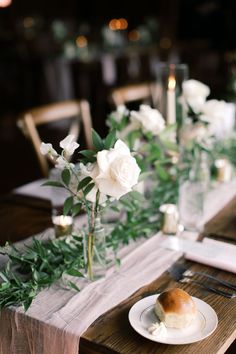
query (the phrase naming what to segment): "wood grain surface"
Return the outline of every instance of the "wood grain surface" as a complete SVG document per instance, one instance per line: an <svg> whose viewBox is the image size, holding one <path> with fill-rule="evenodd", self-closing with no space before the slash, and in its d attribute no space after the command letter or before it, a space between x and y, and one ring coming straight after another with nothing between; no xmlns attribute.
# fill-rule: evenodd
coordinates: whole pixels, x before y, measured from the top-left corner
<svg viewBox="0 0 236 354"><path fill-rule="evenodd" d="M200 287L192 284L181 284L176 282L171 279L170 275L166 272L158 279L141 289L119 305L105 314L95 321L83 335L81 339L81 353L87 353L87 348L91 348L97 353L149 354L162 353L168 354L181 353L194 353L198 354L209 353L209 354L224 353L228 346L232 343L236 336L236 299L228 299L212 293L209 293ZM130 325L128 319L128 313L132 305L144 297L161 292L172 287L178 287L187 291L192 295L200 298L212 306L218 315L219 323L215 332L208 338L197 343L186 345L177 345L175 346L156 343L144 338L134 331ZM204 266L195 264L188 262L190 269L196 271L205 271L211 274L236 283L236 277L235 275ZM199 275L196 279L204 281Z"/></svg>
<svg viewBox="0 0 236 354"><path fill-rule="evenodd" d="M192 284L180 284L171 279L167 272L158 279L140 290L118 306L108 312L95 321L83 335L80 342L81 353L116 353L133 354L160 353L171 354L169 353L194 354L218 354L225 353L227 349L236 338L236 299L227 299L212 293L207 293L204 289ZM130 325L128 319L128 313L133 304L142 298L165 290L174 287L179 287L187 291L192 295L198 297L211 305L215 310L218 316L219 324L216 330L211 336L204 340L194 344L174 346L160 344L147 340L134 331ZM236 197L231 202L206 224L203 234L214 238L227 241L228 240L232 243L236 243ZM236 275L198 264L189 262L185 262L191 270L205 271L211 274L236 283ZM236 353L235 343L227 353ZM202 277L195 276L195 279L205 281ZM218 287L224 290L226 288Z"/></svg>
<svg viewBox="0 0 236 354"><path fill-rule="evenodd" d="M3 245L8 241L15 242L41 232L52 225L51 222L51 206L49 201L42 200L34 198L17 195L12 194L1 198L0 201L0 220L1 224L0 231L0 244Z"/></svg>

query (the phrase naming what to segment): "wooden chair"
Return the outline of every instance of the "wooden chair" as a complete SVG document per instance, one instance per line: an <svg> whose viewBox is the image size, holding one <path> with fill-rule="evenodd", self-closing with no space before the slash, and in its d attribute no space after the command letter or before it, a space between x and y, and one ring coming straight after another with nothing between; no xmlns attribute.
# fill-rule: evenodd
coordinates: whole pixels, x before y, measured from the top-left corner
<svg viewBox="0 0 236 354"><path fill-rule="evenodd" d="M115 106L116 107L119 105L130 103L135 101L148 102L152 101L152 92L151 87L149 83L141 83L139 84L135 84L124 86L114 89L111 93L111 98L112 102Z"/></svg>
<svg viewBox="0 0 236 354"><path fill-rule="evenodd" d="M49 169L49 161L46 156L42 155L40 151L41 139L37 128L42 125L59 121L66 119L71 119L69 133L67 134L73 134L77 140L80 134L81 126L83 126L85 141L88 148L92 148L92 142L91 133L92 123L89 103L85 99L81 100L70 100L46 105L32 109L23 113L19 118L17 122L18 127L22 130L23 134L32 142L43 176L48 177Z"/></svg>

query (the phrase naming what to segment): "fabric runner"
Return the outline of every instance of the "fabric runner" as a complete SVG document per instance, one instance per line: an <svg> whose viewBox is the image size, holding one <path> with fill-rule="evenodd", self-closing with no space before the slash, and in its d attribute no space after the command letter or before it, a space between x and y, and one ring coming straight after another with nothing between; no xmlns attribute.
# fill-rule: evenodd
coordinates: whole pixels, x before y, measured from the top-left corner
<svg viewBox="0 0 236 354"><path fill-rule="evenodd" d="M40 292L29 309L25 314L22 308L14 308L2 310L0 321L0 354L77 354L79 350L79 339L82 333L102 314L118 304L143 286L151 282L157 278L181 257L182 253L158 247L165 237L160 233L147 240L141 240L137 243L132 243L121 250L119 255L122 261L118 269L114 267L108 271L106 278L88 284L86 280L79 279L75 282L82 290L78 293L72 290L66 290L59 284L55 284L51 287ZM206 214L204 220L206 221L219 211L234 195L231 190L235 190L236 182L223 186L210 192L206 205Z"/></svg>

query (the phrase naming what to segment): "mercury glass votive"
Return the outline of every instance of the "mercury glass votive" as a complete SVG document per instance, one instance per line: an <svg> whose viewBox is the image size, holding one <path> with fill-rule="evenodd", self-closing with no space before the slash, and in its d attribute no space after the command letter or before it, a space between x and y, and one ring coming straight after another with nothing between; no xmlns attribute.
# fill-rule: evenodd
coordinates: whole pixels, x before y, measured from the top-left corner
<svg viewBox="0 0 236 354"><path fill-rule="evenodd" d="M54 225L55 234L56 238L63 236L67 236L71 234L73 229L73 219L71 216L57 215L59 216L54 216L52 217L52 221Z"/></svg>
<svg viewBox="0 0 236 354"><path fill-rule="evenodd" d="M216 178L218 182L229 182L232 178L232 166L229 160L224 158L219 159L215 160L216 174Z"/></svg>
<svg viewBox="0 0 236 354"><path fill-rule="evenodd" d="M162 230L164 234L175 235L176 235L179 229L179 215L177 207L175 204L163 204L160 208L159 210L163 213L163 221Z"/></svg>

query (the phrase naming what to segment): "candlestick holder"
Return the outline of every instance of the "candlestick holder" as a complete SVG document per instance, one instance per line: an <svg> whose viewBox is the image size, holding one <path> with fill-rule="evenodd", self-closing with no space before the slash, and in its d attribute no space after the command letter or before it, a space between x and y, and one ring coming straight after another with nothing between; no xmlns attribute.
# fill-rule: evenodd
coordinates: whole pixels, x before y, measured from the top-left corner
<svg viewBox="0 0 236 354"><path fill-rule="evenodd" d="M177 99L181 96L182 92L182 82L188 79L188 66L185 64L172 64L161 62L156 66L156 90L153 96L153 100L156 107L162 114L165 119L167 124L174 124L180 120L182 120L182 108Z"/></svg>
<svg viewBox="0 0 236 354"><path fill-rule="evenodd" d="M216 180L219 182L229 182L232 178L232 166L229 160L224 158L219 159L215 160L216 176Z"/></svg>
<svg viewBox="0 0 236 354"><path fill-rule="evenodd" d="M163 214L163 221L162 230L164 234L175 235L178 233L179 223L179 215L177 207L175 204L163 204L159 209Z"/></svg>

